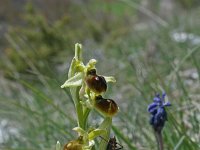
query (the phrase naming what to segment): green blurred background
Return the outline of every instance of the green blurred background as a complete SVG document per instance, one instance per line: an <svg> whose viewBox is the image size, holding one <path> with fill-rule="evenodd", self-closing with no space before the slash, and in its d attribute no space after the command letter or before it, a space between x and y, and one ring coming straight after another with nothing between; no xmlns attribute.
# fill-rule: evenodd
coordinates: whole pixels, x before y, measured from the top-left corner
<svg viewBox="0 0 200 150"><path fill-rule="evenodd" d="M76 138L76 134L71 129L76 126L74 107L68 90L64 90L59 87L66 79L69 66L74 53L74 44L78 42L83 44L85 62L92 58L99 60L97 66L99 74L106 75L112 75L116 77L118 83L110 85L106 97L114 99L120 107L120 111L113 121L113 129L112 134L116 135L118 142L122 144L125 150L156 150L156 142L150 125L148 121L149 115L147 111L148 104L152 102L155 93L165 89L172 107L168 108L168 121L163 131L165 150L200 150L200 143L200 51L200 0L89 0L0 0L0 7L0 122L0 150L54 150L57 139L63 145L70 140ZM90 125L97 126L101 118L96 117L95 110L90 117Z"/></svg>

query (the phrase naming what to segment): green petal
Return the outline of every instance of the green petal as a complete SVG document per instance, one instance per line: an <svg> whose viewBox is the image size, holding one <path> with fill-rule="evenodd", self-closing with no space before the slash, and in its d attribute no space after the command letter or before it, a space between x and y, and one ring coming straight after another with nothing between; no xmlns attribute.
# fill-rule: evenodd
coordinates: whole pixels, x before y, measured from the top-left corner
<svg viewBox="0 0 200 150"><path fill-rule="evenodd" d="M74 76L75 71L74 67L75 69L76 63L76 59L74 57L71 62L71 63L68 73L68 78L72 78L70 77Z"/></svg>
<svg viewBox="0 0 200 150"><path fill-rule="evenodd" d="M82 45L78 43L76 43L75 46L75 58L76 60L80 60L81 62L82 58Z"/></svg>
<svg viewBox="0 0 200 150"><path fill-rule="evenodd" d="M106 130L102 129L96 129L90 132L88 138L89 136L89 141L93 140L97 137L101 135L106 133Z"/></svg>
<svg viewBox="0 0 200 150"><path fill-rule="evenodd" d="M61 146L59 141L57 141L56 148L56 150L61 150Z"/></svg>
<svg viewBox="0 0 200 150"><path fill-rule="evenodd" d="M116 82L116 79L112 76L102 76L105 78L106 82Z"/></svg>
<svg viewBox="0 0 200 150"><path fill-rule="evenodd" d="M75 87L83 85L82 84L82 77L83 73L79 73L74 76L68 79L61 87L61 88L70 87Z"/></svg>
<svg viewBox="0 0 200 150"><path fill-rule="evenodd" d="M88 133L80 127L76 127L72 129L80 134L80 135L84 136Z"/></svg>
<svg viewBox="0 0 200 150"><path fill-rule="evenodd" d="M93 59L89 60L89 61L86 66L86 72L89 70L96 68L95 67L96 62L97 64L97 60Z"/></svg>

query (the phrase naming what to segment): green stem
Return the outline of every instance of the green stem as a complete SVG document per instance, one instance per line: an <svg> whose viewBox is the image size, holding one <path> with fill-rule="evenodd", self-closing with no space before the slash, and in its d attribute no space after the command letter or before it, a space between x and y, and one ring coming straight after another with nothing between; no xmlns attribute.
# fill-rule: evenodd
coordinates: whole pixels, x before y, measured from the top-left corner
<svg viewBox="0 0 200 150"><path fill-rule="evenodd" d="M83 112L84 112L83 117L83 129L85 130L87 126L87 119L91 110L92 109L86 108L85 109Z"/></svg>
<svg viewBox="0 0 200 150"><path fill-rule="evenodd" d="M80 88L70 88L70 93L71 91L72 98L74 102L77 115L77 122L79 127L83 128L84 127L83 120L83 107L81 103L80 104L79 93Z"/></svg>
<svg viewBox="0 0 200 150"><path fill-rule="evenodd" d="M77 120L78 126L82 128L84 127L83 114L83 107L81 103L80 102L79 93L80 87L76 87L74 88L70 88L70 90L72 97L75 107L77 115ZM82 45L77 43L76 45L75 43L75 56L72 61L71 65L69 69L68 76L68 78L70 78L74 76L76 72L76 63L82 59Z"/></svg>
<svg viewBox="0 0 200 150"><path fill-rule="evenodd" d="M112 118L111 117L107 117L105 118L104 119L104 120L101 124L99 128L102 129L106 130L107 131L106 134L104 134L101 136L105 139L109 139L111 126L112 126ZM102 139L99 146L99 150L106 150L107 144L108 144L107 141L103 140Z"/></svg>

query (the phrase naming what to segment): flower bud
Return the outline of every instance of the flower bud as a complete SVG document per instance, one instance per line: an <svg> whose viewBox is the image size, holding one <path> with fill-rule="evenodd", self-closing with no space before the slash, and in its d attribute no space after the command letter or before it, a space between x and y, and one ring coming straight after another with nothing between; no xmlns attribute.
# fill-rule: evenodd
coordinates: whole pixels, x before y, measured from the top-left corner
<svg viewBox="0 0 200 150"><path fill-rule="evenodd" d="M166 121L167 121L167 113L165 109L165 107L170 106L171 106L171 103L169 102L165 102L165 98L166 94L164 93L163 92L162 97L158 94L154 97L153 102L154 103L151 103L148 107L148 112L151 114L150 119L149 121L152 126L156 132L161 132L164 126Z"/></svg>
<svg viewBox="0 0 200 150"><path fill-rule="evenodd" d="M102 76L97 75L96 73L96 69L92 69L88 71L85 79L86 84L88 88L92 91L97 94L100 94L106 91L107 89L107 84L105 78Z"/></svg>
<svg viewBox="0 0 200 150"><path fill-rule="evenodd" d="M80 136L77 140L73 140L69 142L64 146L63 150L83 150L83 144L82 146L83 139L82 138L84 137Z"/></svg>
<svg viewBox="0 0 200 150"><path fill-rule="evenodd" d="M118 111L119 109L117 105L114 100L110 99L105 99L100 95L98 96L95 97L95 102L94 104L96 105L94 105L97 110L105 116L110 117L114 116Z"/></svg>

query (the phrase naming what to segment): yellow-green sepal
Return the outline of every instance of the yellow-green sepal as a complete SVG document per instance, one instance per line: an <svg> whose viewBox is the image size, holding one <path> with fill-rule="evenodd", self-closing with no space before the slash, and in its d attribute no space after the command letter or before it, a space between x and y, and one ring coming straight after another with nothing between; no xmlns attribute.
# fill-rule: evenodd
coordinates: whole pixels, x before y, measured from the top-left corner
<svg viewBox="0 0 200 150"><path fill-rule="evenodd" d="M66 81L65 82L61 87L61 88L70 87L75 87L83 85L82 84L83 79L82 81L82 79L83 73L80 72L78 73L74 76L70 78Z"/></svg>

